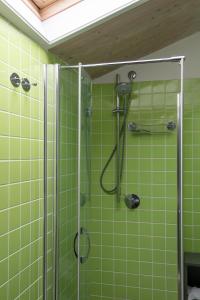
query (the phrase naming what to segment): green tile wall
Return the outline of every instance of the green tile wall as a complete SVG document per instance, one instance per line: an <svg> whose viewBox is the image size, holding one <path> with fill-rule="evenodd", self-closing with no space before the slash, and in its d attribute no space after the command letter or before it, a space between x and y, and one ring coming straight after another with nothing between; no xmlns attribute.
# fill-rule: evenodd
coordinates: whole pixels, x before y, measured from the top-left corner
<svg viewBox="0 0 200 300"><path fill-rule="evenodd" d="M43 133L44 129L43 114L43 91L42 64L50 62L52 57L33 41L19 31L4 19L0 16L0 136L0 229L0 271L0 299L11 300L16 299L25 300L32 299L30 300L42 299L43 261L43 142ZM25 93L21 87L15 88L10 84L9 77L13 72L17 72L22 77L27 77L32 82L38 82L37 87L32 87L30 93Z"/></svg>
<svg viewBox="0 0 200 300"><path fill-rule="evenodd" d="M185 251L192 252L200 252L200 200L199 196L200 192L200 79L191 79L189 80L185 80L185 102L184 125L184 170L185 168L184 177L184 227L185 247Z"/></svg>
<svg viewBox="0 0 200 300"><path fill-rule="evenodd" d="M114 106L114 85L94 85L93 104L92 149L92 175L91 226L92 251L89 264L90 274L90 300L104 299L128 299L132 300L149 299L177 299L177 284L176 213L176 131L169 135L141 135L135 136L127 131L126 144L126 155L122 188L122 200L117 206L115 196L108 196L101 191L99 184L100 173L106 161L115 141L115 117L111 114ZM176 121L176 92L178 88L178 81L143 82L134 84L130 111L128 117L128 121L133 121L137 123L152 124L169 121ZM124 195L130 193L138 194L141 198L141 205L136 211L127 210L123 202ZM108 188L112 187L115 181L114 168L115 166L113 162L104 180Z"/></svg>
<svg viewBox="0 0 200 300"><path fill-rule="evenodd" d="M99 184L99 176L115 141L115 121L111 112L114 106L114 86L110 84L98 84L93 86L93 112L92 135L92 185L90 233L92 237L92 252L89 263L90 300L104 299L128 299L132 300L145 299L177 299L177 283L176 214L176 132L169 135L147 136L137 136L127 133L126 142L126 155L122 189L122 197L128 193L135 193L141 196L141 206L135 211L127 210L122 200L120 204L116 205L114 196L108 196L101 191ZM184 132L184 250L191 252L200 252L200 202L199 198L200 160L200 106L199 102L200 92L200 79L195 79L185 80ZM179 90L178 81L173 80L169 81L142 82L134 84L132 99L128 120L140 123L153 123L171 120L176 121L176 94ZM104 180L108 187L112 187L115 180L113 162Z"/></svg>

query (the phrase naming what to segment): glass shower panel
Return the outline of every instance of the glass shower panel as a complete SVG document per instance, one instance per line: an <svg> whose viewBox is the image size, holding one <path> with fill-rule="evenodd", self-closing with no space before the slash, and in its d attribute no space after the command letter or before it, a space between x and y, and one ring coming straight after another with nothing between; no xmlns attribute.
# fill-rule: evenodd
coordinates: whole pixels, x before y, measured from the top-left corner
<svg viewBox="0 0 200 300"><path fill-rule="evenodd" d="M126 299L149 300L161 299L166 300L178 300L178 292L177 233L177 137L178 130L177 109L177 95L180 91L179 73L180 69L175 66L172 75L176 80L153 80L151 76L147 77L149 66L145 65L136 69L141 77L139 82L133 81L132 86L131 102L127 120L125 158L122 181L120 202L116 203L115 195L107 195L100 188L99 179L103 168L116 142L115 131L116 119L112 112L116 102L116 91L113 83L93 84L93 110L91 142L92 156L90 214L88 228L91 239L91 253L88 261L89 279L88 299L114 299L122 300ZM124 197L135 193L140 199L140 206L136 209L130 209L125 205ZM104 183L109 188L115 184L115 162L112 163L105 176ZM166 67L166 63L158 66L158 70ZM144 75L145 80L141 80Z"/></svg>
<svg viewBox="0 0 200 300"><path fill-rule="evenodd" d="M87 263L89 258L90 248L90 237L88 229L91 188L91 159L90 150L91 112L91 81L88 75L82 69L81 90L81 117L78 121L78 73L77 69L60 68L59 65L45 65L45 72L46 81L45 88L45 159L44 210L45 214L44 231L45 240L44 247L45 254L44 259L44 300L52 300L56 299L61 300L71 300L88 299L87 295L88 283L87 277L88 275ZM80 132L81 140L81 145L78 144L78 124L80 120L81 128ZM78 149L80 149L80 173L78 173ZM80 186L78 186L78 176L80 179ZM80 246L80 250L78 254L78 243ZM79 193L80 204L78 201L78 191ZM77 257L79 257L80 263L78 263ZM77 236L80 231L80 237Z"/></svg>
<svg viewBox="0 0 200 300"><path fill-rule="evenodd" d="M57 294L59 300L64 300L68 299L73 300L77 300L77 283L78 279L77 268L77 260L74 254L74 247L73 243L77 230L77 182L77 131L78 97L78 74L76 70L72 69L60 69L60 90L59 119L58 126L59 136L58 141L59 145L58 156L58 193L57 198L58 204L57 219L58 226L57 257L58 262L57 277Z"/></svg>
<svg viewBox="0 0 200 300"><path fill-rule="evenodd" d="M91 87L91 81L89 77L86 72L82 68L81 85L81 133L80 156L80 239L79 241L80 245L80 249L79 253L80 257L79 266L80 273L79 278L80 296L80 300L88 300L89 298L88 290L89 286L89 275L88 262L90 258L91 237L89 232L88 225L90 221L90 215L91 181L91 147L90 143L91 128L92 106Z"/></svg>
<svg viewBox="0 0 200 300"><path fill-rule="evenodd" d="M125 150L120 202L116 201L115 195L107 194L101 189L100 178L103 168L116 142L116 115L112 113L116 103L116 91L114 83L95 84L91 85L91 80L83 68L75 69L65 67L60 69L58 65L47 65L46 76L45 119L45 199L44 203L45 219L45 257L44 261L45 275L44 279L46 296L45 300L97 300L101 299L132 300L178 299L178 251L177 246L178 232L177 219L178 187L177 183L178 167L177 153L179 149L177 136L180 129L178 126L177 97L180 92L179 69L173 68L173 80L153 80L152 76L148 76L148 65L137 67L139 81L133 81L131 95L129 100L125 140ZM116 162L114 158L105 175L104 184L108 189L116 184ZM125 200L134 194L140 198L140 206L135 209L128 208ZM123 109L123 100L121 96L120 101ZM164 69L166 63L158 68Z"/></svg>

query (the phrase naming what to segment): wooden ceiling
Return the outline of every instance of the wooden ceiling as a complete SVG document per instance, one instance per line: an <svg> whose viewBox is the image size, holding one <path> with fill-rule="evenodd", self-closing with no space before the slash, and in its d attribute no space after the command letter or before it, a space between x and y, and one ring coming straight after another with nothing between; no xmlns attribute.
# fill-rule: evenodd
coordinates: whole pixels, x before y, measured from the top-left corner
<svg viewBox="0 0 200 300"><path fill-rule="evenodd" d="M84 0L22 0L42 21L47 19L60 12Z"/></svg>
<svg viewBox="0 0 200 300"><path fill-rule="evenodd" d="M70 64L76 64L79 62L86 63L109 62L136 59L140 58L169 45L200 30L200 0L151 0L140 6L113 18L67 41L51 49L52 52L58 55ZM101 68L89 69L90 75L95 78L111 71L112 68ZM184 53L177 53L178 56Z"/></svg>

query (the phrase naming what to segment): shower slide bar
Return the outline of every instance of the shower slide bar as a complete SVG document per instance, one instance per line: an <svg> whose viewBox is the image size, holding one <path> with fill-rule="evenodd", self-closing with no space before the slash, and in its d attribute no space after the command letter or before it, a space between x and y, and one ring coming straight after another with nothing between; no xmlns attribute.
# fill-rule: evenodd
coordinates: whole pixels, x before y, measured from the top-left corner
<svg viewBox="0 0 200 300"><path fill-rule="evenodd" d="M121 65L134 64L140 64L153 63L170 62L180 62L181 60L185 60L185 56L174 56L176 57L160 58L156 59L136 60L112 62L91 64L81 64L81 67L86 68L98 67L105 66ZM78 65L64 65L60 67L64 69L67 68L79 68L80 64L76 64Z"/></svg>

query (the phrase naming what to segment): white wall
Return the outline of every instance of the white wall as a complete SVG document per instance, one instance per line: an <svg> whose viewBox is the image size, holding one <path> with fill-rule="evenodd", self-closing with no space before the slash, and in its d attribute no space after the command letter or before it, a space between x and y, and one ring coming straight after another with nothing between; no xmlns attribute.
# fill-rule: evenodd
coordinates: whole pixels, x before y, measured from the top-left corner
<svg viewBox="0 0 200 300"><path fill-rule="evenodd" d="M176 56L183 55L187 57L184 64L184 78L200 78L200 31L167 47L166 47L149 55L142 58L148 59L146 58L158 58ZM114 82L116 74L119 73L121 81L127 81L128 79L127 75L130 70L135 70L137 73L137 81L160 80L174 79L179 78L179 71L180 69L178 63L158 63L160 64L136 65L127 65L94 80L95 83L107 83Z"/></svg>

